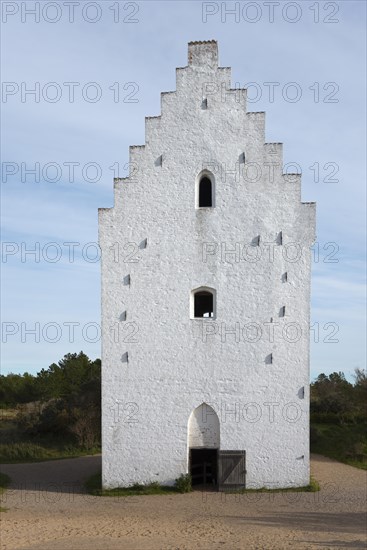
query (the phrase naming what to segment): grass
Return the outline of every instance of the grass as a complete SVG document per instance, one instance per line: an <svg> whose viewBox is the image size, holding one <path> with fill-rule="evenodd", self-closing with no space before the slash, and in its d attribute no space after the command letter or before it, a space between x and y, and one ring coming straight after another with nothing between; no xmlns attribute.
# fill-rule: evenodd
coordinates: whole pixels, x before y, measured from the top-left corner
<svg viewBox="0 0 367 550"><path fill-rule="evenodd" d="M87 492L95 496L123 496L152 495L170 494L174 493L179 494L180 492L176 487L168 486L163 486L156 482L146 485L135 484L129 487L110 489L102 489L102 484L101 473L99 472L88 479L85 485ZM227 491L225 492L242 493L255 493L270 492L274 493L293 492L316 492L320 490L320 486L318 482L311 477L309 485L302 487L293 488L275 489L260 488L258 489L245 489L237 491Z"/></svg>
<svg viewBox="0 0 367 550"><path fill-rule="evenodd" d="M102 489L102 483L101 472L95 474L88 479L85 485L87 492L96 496L126 496L149 495L155 495L170 494L174 493L178 494L179 492L176 487L168 486L162 486L157 481L146 485L136 484L129 487L110 489Z"/></svg>
<svg viewBox="0 0 367 550"><path fill-rule="evenodd" d="M49 440L38 444L27 441L12 443L8 443L0 444L0 463L4 463L8 464L12 463L37 462L49 460L54 460L66 458L73 458L88 455L97 454L101 452L101 448L84 449L71 445L63 444L56 440L55 441Z"/></svg>
<svg viewBox="0 0 367 550"><path fill-rule="evenodd" d="M367 470L367 445L366 426L362 424L350 424L346 425L328 424L312 424L311 437L311 452L320 454L355 467Z"/></svg>
<svg viewBox="0 0 367 550"><path fill-rule="evenodd" d="M0 418L1 422L5 420L15 420L18 412L17 409L6 409L2 408L4 409L0 409Z"/></svg>
<svg viewBox="0 0 367 550"><path fill-rule="evenodd" d="M0 494L2 494L5 490L7 486L10 482L10 477L5 474L0 472Z"/></svg>
<svg viewBox="0 0 367 550"><path fill-rule="evenodd" d="M244 489L237 491L233 491L233 492L242 494L247 493L279 493L292 492L290 493L297 492L315 492L320 491L320 485L318 481L311 477L309 485L298 487L292 487L271 489L263 487L262 488Z"/></svg>
<svg viewBox="0 0 367 550"><path fill-rule="evenodd" d="M10 477L5 474L0 472L0 494L2 494L6 489L6 488L10 482ZM4 507L0 507L0 512L6 512L8 509Z"/></svg>

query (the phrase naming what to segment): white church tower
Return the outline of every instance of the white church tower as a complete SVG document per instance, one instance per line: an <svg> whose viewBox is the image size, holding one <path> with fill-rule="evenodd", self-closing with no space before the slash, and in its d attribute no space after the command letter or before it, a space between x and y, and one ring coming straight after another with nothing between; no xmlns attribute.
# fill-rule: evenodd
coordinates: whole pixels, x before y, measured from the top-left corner
<svg viewBox="0 0 367 550"><path fill-rule="evenodd" d="M218 66L217 42L209 41L188 44L188 66L177 69L177 91L161 93L161 116L147 117L145 145L130 147L130 176L115 179L115 207L99 210L100 245L102 250L102 417L103 486L109 488L156 481L170 486L180 474L191 473L194 484L214 484L219 490L242 487L291 487L309 484L309 331L311 247L315 237L315 203L301 203L301 175L283 174L282 143L265 143L265 112L246 112L246 89L231 89L231 69Z"/></svg>

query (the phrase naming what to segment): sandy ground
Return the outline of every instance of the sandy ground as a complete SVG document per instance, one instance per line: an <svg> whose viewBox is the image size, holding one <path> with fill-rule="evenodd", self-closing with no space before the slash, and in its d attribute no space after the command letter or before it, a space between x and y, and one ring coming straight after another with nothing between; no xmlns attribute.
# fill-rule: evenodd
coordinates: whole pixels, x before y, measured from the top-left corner
<svg viewBox="0 0 367 550"><path fill-rule="evenodd" d="M312 458L312 473L321 484L322 490L317 493L298 493L229 495L197 491L189 494L125 497L94 497L83 493L83 481L100 468L100 457L96 456L31 464L3 465L0 470L12 477L12 483L1 499L8 511L1 514L1 546L2 550L23 549L57 550L188 549L302 549L366 549L366 472L314 454Z"/></svg>

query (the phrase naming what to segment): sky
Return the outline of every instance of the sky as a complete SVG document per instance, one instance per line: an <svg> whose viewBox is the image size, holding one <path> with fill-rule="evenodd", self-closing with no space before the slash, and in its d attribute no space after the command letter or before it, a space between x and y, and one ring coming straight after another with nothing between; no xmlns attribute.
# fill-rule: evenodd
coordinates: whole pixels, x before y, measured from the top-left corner
<svg viewBox="0 0 367 550"><path fill-rule="evenodd" d="M220 66L232 66L232 84L248 88L248 111L266 111L266 142L284 142L284 164L295 163L302 169L302 200L317 202L317 241L313 248L311 319L311 381L319 374L343 371L351 381L355 368L365 368L365 180L366 5L364 1L318 2L252 2L148 1L128 2L108 0L95 2L2 2L1 197L2 231L1 286L2 373L36 373L70 353L83 351L93 359L101 356L100 329L100 273L97 208L113 206L113 177L128 175L128 145L144 144L144 117L160 115L160 92L175 90L175 67L187 66L187 42L214 39L218 41Z"/></svg>

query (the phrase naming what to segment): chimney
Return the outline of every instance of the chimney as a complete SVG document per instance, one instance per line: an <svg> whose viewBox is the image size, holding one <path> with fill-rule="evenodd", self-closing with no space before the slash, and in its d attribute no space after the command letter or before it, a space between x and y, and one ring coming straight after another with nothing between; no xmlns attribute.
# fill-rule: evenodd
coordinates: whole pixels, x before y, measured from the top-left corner
<svg viewBox="0 0 367 550"><path fill-rule="evenodd" d="M188 42L188 65L196 67L201 66L207 66L214 69L218 67L218 46L216 40L212 40L208 41L204 41Z"/></svg>

